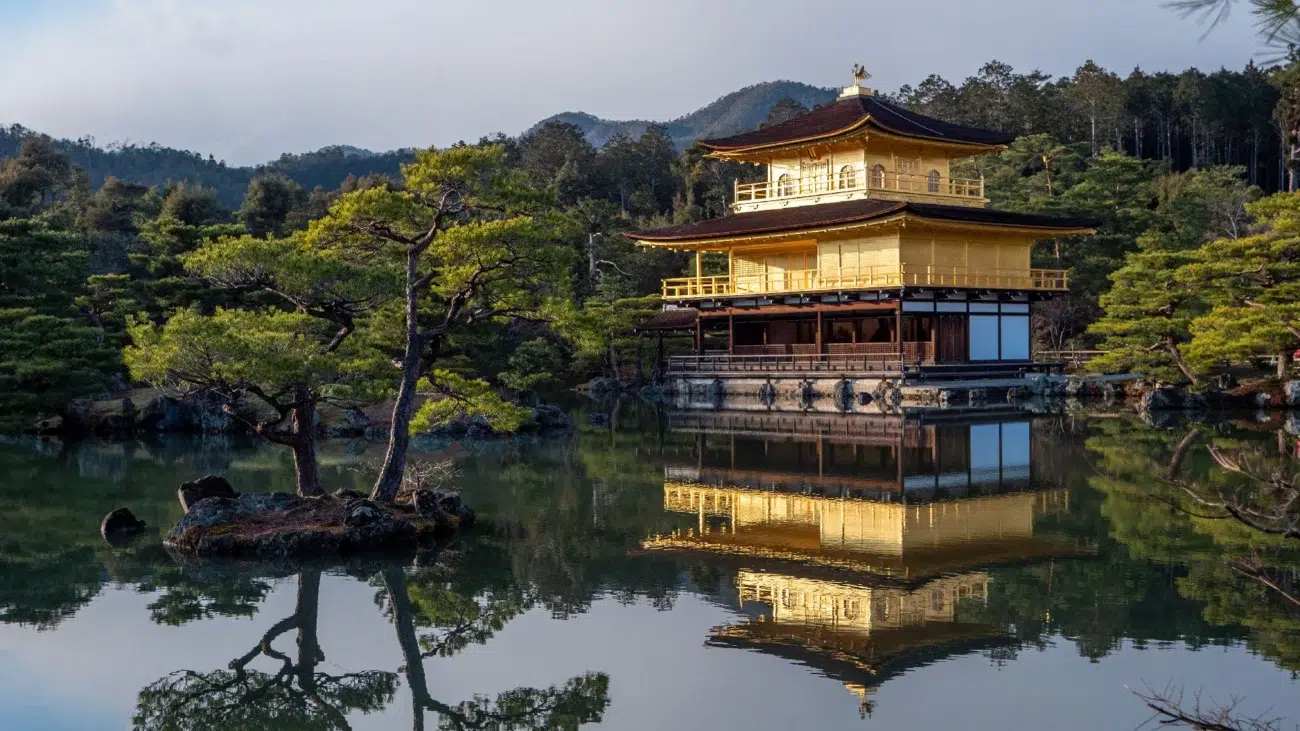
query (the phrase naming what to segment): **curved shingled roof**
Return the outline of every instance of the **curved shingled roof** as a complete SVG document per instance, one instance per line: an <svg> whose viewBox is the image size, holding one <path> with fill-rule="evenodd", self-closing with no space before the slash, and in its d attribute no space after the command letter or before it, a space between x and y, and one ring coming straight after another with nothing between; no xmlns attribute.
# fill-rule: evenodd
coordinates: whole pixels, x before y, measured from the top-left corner
<svg viewBox="0 0 1300 731"><path fill-rule="evenodd" d="M868 126L907 137L967 144L994 146L1009 144L1014 139L1014 135L945 122L916 113L873 96L860 95L841 99L783 123L728 137L697 142L701 147L716 152L730 152L820 140L847 133Z"/></svg>
<svg viewBox="0 0 1300 731"><path fill-rule="evenodd" d="M1074 231L1093 228L1096 223L1087 219L1020 213L981 208L868 199L854 201L798 206L741 213L684 225L648 231L623 233L627 238L649 242L676 242L703 241L740 236L781 233L863 222L904 213L921 219L1043 229L1046 233L1053 230Z"/></svg>

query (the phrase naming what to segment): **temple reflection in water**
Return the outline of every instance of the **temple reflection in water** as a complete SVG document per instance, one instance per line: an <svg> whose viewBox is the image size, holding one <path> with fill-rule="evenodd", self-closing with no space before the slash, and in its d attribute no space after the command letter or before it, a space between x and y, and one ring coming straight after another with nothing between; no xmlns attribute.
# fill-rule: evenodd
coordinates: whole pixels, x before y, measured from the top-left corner
<svg viewBox="0 0 1300 731"><path fill-rule="evenodd" d="M1034 422L1024 414L976 421L928 421L889 417L696 412L672 415L671 429L694 437L694 448L665 466L664 505L669 512L695 515L694 525L644 540L643 550L675 554L735 569L735 581L728 598L748 619L713 630L709 645L755 649L800 661L840 681L863 697L889 676L927 661L1006 642L1002 628L962 620L962 603L986 603L993 566L1076 555L1090 548L1037 530L1042 517L1069 510L1069 493L1035 471L1032 455Z"/></svg>

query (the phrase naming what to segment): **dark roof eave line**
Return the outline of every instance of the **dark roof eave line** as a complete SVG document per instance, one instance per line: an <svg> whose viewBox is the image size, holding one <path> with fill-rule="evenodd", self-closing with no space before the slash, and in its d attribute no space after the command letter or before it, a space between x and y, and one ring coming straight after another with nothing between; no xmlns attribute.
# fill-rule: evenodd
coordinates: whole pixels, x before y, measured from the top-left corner
<svg viewBox="0 0 1300 731"><path fill-rule="evenodd" d="M917 220L936 223L962 224L998 228L1030 229L1047 234L1057 232L1062 237L1095 234L1095 224L1091 222L1064 220L1058 223L1046 223L1006 221L992 221L931 215L909 208L909 204L903 203L873 215L782 227L773 227L748 230L739 230L701 236L688 234L680 235L657 236L652 232L622 232L623 236L631 240L657 244L676 244L680 245L718 243L746 236L774 236L804 232L812 233L821 230L858 224L885 223L900 215L913 217Z"/></svg>
<svg viewBox="0 0 1300 731"><path fill-rule="evenodd" d="M979 142L949 138L928 136L906 133L893 129L868 117L868 121L876 124L858 124L846 129L812 137L786 141L727 147L714 146L705 141L697 141L696 144L714 153L726 154L752 152L821 142L860 130L864 126L875 126L887 133L908 139L914 139L960 146L992 149L1005 148L1014 138L996 142Z"/></svg>

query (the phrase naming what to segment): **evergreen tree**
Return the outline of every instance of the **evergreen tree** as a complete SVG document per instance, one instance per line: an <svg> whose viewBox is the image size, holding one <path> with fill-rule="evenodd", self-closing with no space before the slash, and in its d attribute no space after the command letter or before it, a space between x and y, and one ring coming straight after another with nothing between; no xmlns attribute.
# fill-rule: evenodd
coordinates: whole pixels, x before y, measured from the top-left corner
<svg viewBox="0 0 1300 731"><path fill-rule="evenodd" d="M1300 195L1278 194L1248 205L1247 210L1261 228L1260 233L1240 238L1225 238L1209 243L1199 250L1197 260L1182 268L1179 277L1209 300L1214 309L1191 322L1192 341L1187 349L1188 357L1202 367L1264 354L1275 354L1278 360L1277 373L1279 378L1285 377L1292 353L1300 344Z"/></svg>
<svg viewBox="0 0 1300 731"><path fill-rule="evenodd" d="M286 224L295 210L306 204L307 196L299 184L280 174L263 174L250 181L245 199L238 212L238 219L248 233L256 237L279 236L285 234Z"/></svg>

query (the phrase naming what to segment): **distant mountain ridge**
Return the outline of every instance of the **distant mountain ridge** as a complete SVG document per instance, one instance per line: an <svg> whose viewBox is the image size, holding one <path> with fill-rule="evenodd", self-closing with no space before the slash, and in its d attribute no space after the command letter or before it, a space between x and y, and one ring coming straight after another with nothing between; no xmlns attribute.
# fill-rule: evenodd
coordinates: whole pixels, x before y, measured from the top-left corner
<svg viewBox="0 0 1300 731"><path fill-rule="evenodd" d="M833 100L838 93L834 89L818 87L800 82L782 80L755 84L730 93L691 113L663 123L678 149L683 149L699 139L722 137L754 129L765 120L773 106L782 99L789 98L810 109ZM652 122L647 120L608 120L583 112L564 112L542 120L527 131L530 132L547 123L555 121L572 124L582 130L590 142L598 148L620 133L638 138Z"/></svg>
<svg viewBox="0 0 1300 731"><path fill-rule="evenodd" d="M284 174L309 191L318 186L333 190L350 175L361 177L369 174L398 175L400 165L413 159L412 149L376 152L346 145L329 146L313 152L281 155L278 159L257 166L230 166L209 156L154 144L98 145L92 138L56 140L59 147L68 153L72 163L86 170L92 186L99 186L108 176L151 186L182 181L214 189L223 202L236 209L243 199L249 181L258 174L270 172ZM811 108L835 99L836 91L794 81L775 81L753 85L728 94L702 108L664 123L679 150L699 139L725 136L754 129L765 120L773 106L786 97ZM620 132L638 138L652 122L647 120L607 120L581 112L564 112L540 121L532 129L553 120L570 123L581 129L594 146L600 147ZM34 131L18 126L0 126L0 159L16 155L23 136Z"/></svg>

